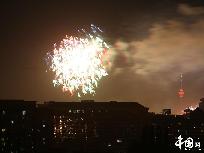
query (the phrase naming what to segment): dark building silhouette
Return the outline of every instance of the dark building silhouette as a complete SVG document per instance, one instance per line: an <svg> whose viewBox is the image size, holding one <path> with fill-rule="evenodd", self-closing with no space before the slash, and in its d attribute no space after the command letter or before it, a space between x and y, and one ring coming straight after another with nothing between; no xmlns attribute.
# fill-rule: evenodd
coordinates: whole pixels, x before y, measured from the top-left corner
<svg viewBox="0 0 204 153"><path fill-rule="evenodd" d="M151 146L153 145L159 147L157 148L164 147L166 151L167 150L179 150L179 148L175 146L175 143L180 135L185 139L189 138L187 137L191 137L195 140L193 141L198 141L202 143L204 146L204 112L200 109L198 108L193 111L191 111L183 115L170 115L156 114L152 115L151 124L151 125L148 130L147 133L149 137L147 140L147 145ZM197 148L192 148L195 149Z"/></svg>
<svg viewBox="0 0 204 153"><path fill-rule="evenodd" d="M36 112L35 102L31 101L15 100L1 100L0 103L0 140L1 138L0 147L0 152L10 152L8 153L14 152L12 153L21 152L21 153L28 152L34 152L35 148L35 142L33 138L35 137L35 110Z"/></svg>
<svg viewBox="0 0 204 153"><path fill-rule="evenodd" d="M163 109L162 112L163 115L171 115L171 109Z"/></svg>
<svg viewBox="0 0 204 153"><path fill-rule="evenodd" d="M50 116L48 111L40 107L36 107L36 103L35 101L13 100L1 100L0 103L0 141L0 152L5 153L29 153L41 151L42 149L47 147L50 143L50 140L52 140L52 132L53 134L52 126L52 122L50 122Z"/></svg>
<svg viewBox="0 0 204 153"><path fill-rule="evenodd" d="M36 143L35 144L36 148L36 152L45 152L49 146L53 144L53 122L51 112L49 112L45 105L39 104L36 105L35 121L35 135L34 139Z"/></svg>
<svg viewBox="0 0 204 153"><path fill-rule="evenodd" d="M131 102L121 102L119 103L114 101L108 102L81 101L83 102L48 102L45 104L53 119L54 133L54 141L59 146L69 142L70 144L78 146L73 148L74 149L86 150L95 152L96 151L101 152L113 150L127 150L129 142L138 142L142 141L143 126L146 126L149 117L148 108L145 107L137 103Z"/></svg>
<svg viewBox="0 0 204 153"><path fill-rule="evenodd" d="M200 100L199 107L200 109L204 111L204 98L201 98Z"/></svg>
<svg viewBox="0 0 204 153"><path fill-rule="evenodd" d="M147 108L135 102L118 102L114 101L106 102L95 102L92 100L84 100L80 102L46 102L42 104L38 104L34 101L12 100L0 100L0 152L5 153L57 153L68 153L83 152L102 153L106 152L119 153L127 153L136 152L142 149L143 151L151 149L152 152L154 150L175 151L179 149L174 145L180 134L184 138L191 137L201 142L201 148L204 144L204 112L202 109L202 100L200 106L200 107L183 115L172 115L170 109L164 109L162 114L149 113Z"/></svg>

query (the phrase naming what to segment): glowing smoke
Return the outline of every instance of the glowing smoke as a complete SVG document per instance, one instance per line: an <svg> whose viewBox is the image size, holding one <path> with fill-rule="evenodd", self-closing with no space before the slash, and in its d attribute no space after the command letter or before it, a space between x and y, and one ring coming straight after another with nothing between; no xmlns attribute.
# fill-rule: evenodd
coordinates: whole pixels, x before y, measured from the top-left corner
<svg viewBox="0 0 204 153"><path fill-rule="evenodd" d="M53 52L47 53L47 63L51 71L53 71L55 75L53 82L54 86L62 86L63 93L68 91L72 95L76 92L79 98L81 96L80 93L81 92L84 94L96 94L94 89L98 86L98 82L100 79L108 74L106 70L109 62L104 59L109 48L109 47L103 39L100 33L102 33L102 30L95 26L91 24L91 32L87 33L84 29L78 31L81 37L66 36L61 42L58 47L55 43Z"/></svg>

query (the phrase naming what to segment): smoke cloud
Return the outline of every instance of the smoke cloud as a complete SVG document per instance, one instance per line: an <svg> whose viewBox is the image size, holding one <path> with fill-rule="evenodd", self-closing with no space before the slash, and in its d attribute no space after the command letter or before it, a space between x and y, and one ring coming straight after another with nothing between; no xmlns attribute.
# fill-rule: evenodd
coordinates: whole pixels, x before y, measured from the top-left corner
<svg viewBox="0 0 204 153"><path fill-rule="evenodd" d="M169 20L162 24L154 24L149 30L149 36L144 39L139 41L135 40L136 41L127 42L120 40L116 41L112 49L114 57L113 60L113 66L111 74L112 80L110 84L111 88L107 94L120 101L128 100L137 101L151 108L150 110L159 112L163 108L167 107L172 108L174 112L180 113L180 111L188 106L197 105L198 101L203 95L204 86L198 82L204 82L203 74L204 76L204 42L203 44L204 36L204 20L200 19L187 25L184 21L174 20ZM202 14L201 8L190 8L190 6L184 5L179 5L178 9L184 14L188 15L193 14ZM184 89L186 94L184 99L182 101L178 98L177 94L179 87L179 78L181 72L184 76ZM196 94L195 91L199 91Z"/></svg>

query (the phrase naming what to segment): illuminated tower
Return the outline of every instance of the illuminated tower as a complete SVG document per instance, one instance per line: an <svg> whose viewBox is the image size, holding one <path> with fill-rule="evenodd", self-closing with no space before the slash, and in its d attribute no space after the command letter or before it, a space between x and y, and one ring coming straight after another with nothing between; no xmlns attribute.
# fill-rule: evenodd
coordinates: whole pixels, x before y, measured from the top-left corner
<svg viewBox="0 0 204 153"><path fill-rule="evenodd" d="M183 75L181 73L180 78L180 88L178 92L178 94L179 98L183 98L184 96L183 82Z"/></svg>

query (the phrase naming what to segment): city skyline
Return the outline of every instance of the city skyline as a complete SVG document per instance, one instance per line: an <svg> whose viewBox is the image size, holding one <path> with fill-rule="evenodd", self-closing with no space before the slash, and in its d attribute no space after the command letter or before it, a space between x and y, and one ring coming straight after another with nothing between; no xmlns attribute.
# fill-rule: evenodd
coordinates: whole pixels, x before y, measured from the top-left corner
<svg viewBox="0 0 204 153"><path fill-rule="evenodd" d="M114 101L107 103L108 102L81 101L80 103L72 102L46 102L43 104L39 104L33 101L13 100L0 100L0 122L1 120L0 131L1 135L0 148L2 153L12 152L53 153L58 152L62 153L67 152L73 153L82 152L102 153L106 152L117 153L121 152L130 153L135 152L141 149L144 151L151 149L151 151L175 151L182 150L198 151L203 150L204 130L204 111L204 99L200 99L200 104L198 108L192 111L188 110L182 115L177 115L171 114L171 110L164 110L163 114L157 114L150 112L149 113L147 108L137 103L131 102L121 102L119 103ZM193 139L191 145L186 145L186 143L189 139Z"/></svg>

